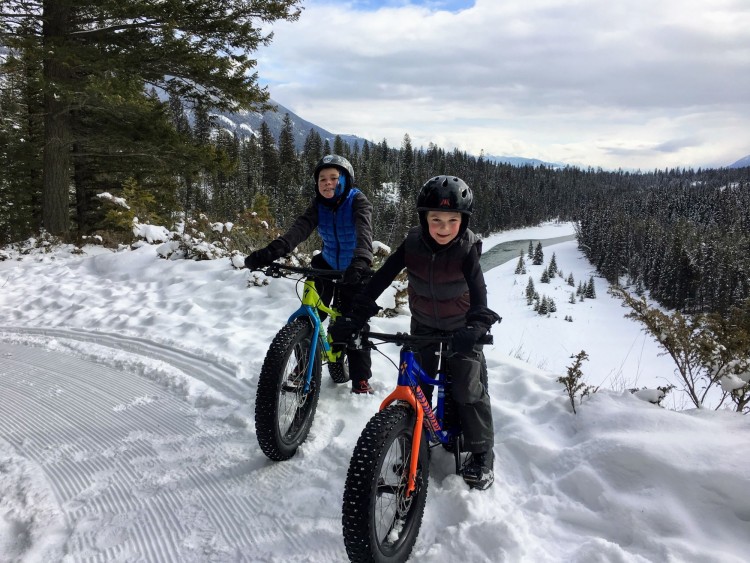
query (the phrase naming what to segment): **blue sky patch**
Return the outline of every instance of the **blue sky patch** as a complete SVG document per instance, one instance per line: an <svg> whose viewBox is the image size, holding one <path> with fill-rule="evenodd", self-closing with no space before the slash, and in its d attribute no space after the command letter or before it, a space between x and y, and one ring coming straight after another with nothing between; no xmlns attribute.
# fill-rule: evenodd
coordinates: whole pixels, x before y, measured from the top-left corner
<svg viewBox="0 0 750 563"><path fill-rule="evenodd" d="M355 8L366 10L375 10L385 7L401 7L409 5L428 7L434 10L445 10L455 12L469 8L475 4L475 0L355 0L352 4Z"/></svg>

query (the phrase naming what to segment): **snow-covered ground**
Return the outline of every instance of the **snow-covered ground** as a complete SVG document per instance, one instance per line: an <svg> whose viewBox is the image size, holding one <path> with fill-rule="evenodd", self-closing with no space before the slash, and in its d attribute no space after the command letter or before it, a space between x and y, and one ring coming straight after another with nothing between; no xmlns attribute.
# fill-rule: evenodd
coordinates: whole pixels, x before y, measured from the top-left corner
<svg viewBox="0 0 750 563"><path fill-rule="evenodd" d="M326 376L310 438L291 461L269 462L257 447L253 413L258 374L271 339L298 304L294 281L272 280L265 286L248 285L249 271L233 269L227 259L201 262L162 260L150 245L116 254L91 247L84 256L55 252L0 263L0 561L332 562L346 560L341 529L341 502L348 461L360 432L395 382L395 370L386 356L373 354L375 396L354 396ZM595 278L597 299L568 304L571 288L558 278L541 285L542 266L526 265L539 293L555 298L558 311L542 318L525 303L527 276L514 275L516 259L487 272L490 305L504 318L493 330L496 344L486 348L495 425L496 482L487 492L471 491L453 471L453 458L440 449L434 451L425 519L411 560L422 562L695 562L738 563L750 560L750 419L727 411L664 409L639 399L624 389L674 382L672 365L608 293L603 279ZM581 349L591 358L582 366L586 382L601 388L573 412L557 379ZM546 264L554 253L562 272L584 282L594 273L572 241L544 248ZM569 224L502 233L485 239L484 249L504 240L546 239L573 233ZM373 319L375 331L407 331L407 316ZM398 356L394 346L380 348L391 360ZM685 406L677 394L668 406Z"/></svg>

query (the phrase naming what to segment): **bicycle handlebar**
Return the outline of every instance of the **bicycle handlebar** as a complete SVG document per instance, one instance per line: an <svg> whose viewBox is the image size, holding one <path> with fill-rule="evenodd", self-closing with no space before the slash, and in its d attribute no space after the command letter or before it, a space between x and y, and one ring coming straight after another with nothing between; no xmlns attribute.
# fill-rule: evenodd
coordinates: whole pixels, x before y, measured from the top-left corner
<svg viewBox="0 0 750 563"><path fill-rule="evenodd" d="M331 270L292 266L281 264L274 262L266 267L258 270L270 277L278 278L283 277L283 271L301 274L306 276L310 276L328 279L334 281L338 281L342 279L344 274L344 270Z"/></svg>
<svg viewBox="0 0 750 563"><path fill-rule="evenodd" d="M449 344L452 339L451 335L440 336L436 335L413 335L406 333L381 333L371 332L363 330L361 335L366 338L375 338L384 342L391 342L401 346L408 344ZM477 342L479 344L494 344L494 339L493 335L488 333L481 337Z"/></svg>

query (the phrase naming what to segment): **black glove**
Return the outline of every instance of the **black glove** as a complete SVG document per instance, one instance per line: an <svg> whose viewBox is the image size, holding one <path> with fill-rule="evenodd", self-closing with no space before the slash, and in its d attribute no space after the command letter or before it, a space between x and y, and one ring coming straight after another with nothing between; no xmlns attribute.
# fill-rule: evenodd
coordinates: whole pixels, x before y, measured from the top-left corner
<svg viewBox="0 0 750 563"><path fill-rule="evenodd" d="M453 352L459 354L466 356L470 356L473 352L474 347L480 338L486 334L487 330L487 326L468 326L459 329L453 333L451 343Z"/></svg>
<svg viewBox="0 0 750 563"><path fill-rule="evenodd" d="M356 285L362 282L371 272L369 263L364 257L354 257L346 269L342 280L345 285Z"/></svg>
<svg viewBox="0 0 750 563"><path fill-rule="evenodd" d="M467 325L478 327L479 326L485 326L487 331L493 324L502 320L500 316L489 308L479 306L481 307L474 307L467 312L466 319Z"/></svg>
<svg viewBox="0 0 750 563"><path fill-rule="evenodd" d="M357 333L362 330L367 321L350 317L340 317L329 329L329 334L331 337L331 341L335 343L347 343L352 341Z"/></svg>
<svg viewBox="0 0 750 563"><path fill-rule="evenodd" d="M264 248L254 251L245 258L245 266L251 270L257 270L272 263L273 261L289 252L287 244L280 239L276 239Z"/></svg>
<svg viewBox="0 0 750 563"><path fill-rule="evenodd" d="M362 293L360 293L354 296L352 303L355 303L349 316L362 320L362 327L373 316L374 316L380 311L381 307L371 298Z"/></svg>
<svg viewBox="0 0 750 563"><path fill-rule="evenodd" d="M376 314L381 309L374 300L359 293L354 299L355 305L352 310L343 314L329 329L329 333L333 342L348 342L352 340L354 336L364 328L370 318Z"/></svg>

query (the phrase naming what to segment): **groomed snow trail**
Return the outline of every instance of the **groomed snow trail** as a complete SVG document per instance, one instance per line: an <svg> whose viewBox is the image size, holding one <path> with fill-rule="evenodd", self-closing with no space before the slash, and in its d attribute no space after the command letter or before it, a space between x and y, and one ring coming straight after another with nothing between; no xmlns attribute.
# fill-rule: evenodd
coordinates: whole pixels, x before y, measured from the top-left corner
<svg viewBox="0 0 750 563"><path fill-rule="evenodd" d="M32 540L41 524L30 516L39 512L25 509L30 503L46 503L45 515L58 523L59 535L46 541L47 554L64 553L66 561L250 561L297 560L302 553L308 560L329 561L344 560L337 506L332 506L330 518L320 518L319 506L302 529L288 525L291 512L298 522L305 510L283 502L268 504L278 486L314 486L310 476L289 465L268 462L255 455L256 442L249 414L236 402L242 382L226 380L218 387L233 398L215 394L195 397L128 371L65 353L18 343L0 341L0 385L10 410L0 415L0 438L28 462L23 472L37 490L41 479L49 493L45 499L30 498L22 485L4 493L3 510L12 515L18 543L11 551L24 558L24 544L40 546L38 538ZM176 359L178 351L160 347L145 348L153 358L167 359L205 374L199 358ZM95 339L123 349L130 339L79 334L89 348ZM220 377L208 373L214 387ZM214 371L228 369L213 363ZM49 521L40 526L49 532ZM321 535L330 537L330 542L321 541ZM0 476L6 470L0 462Z"/></svg>

